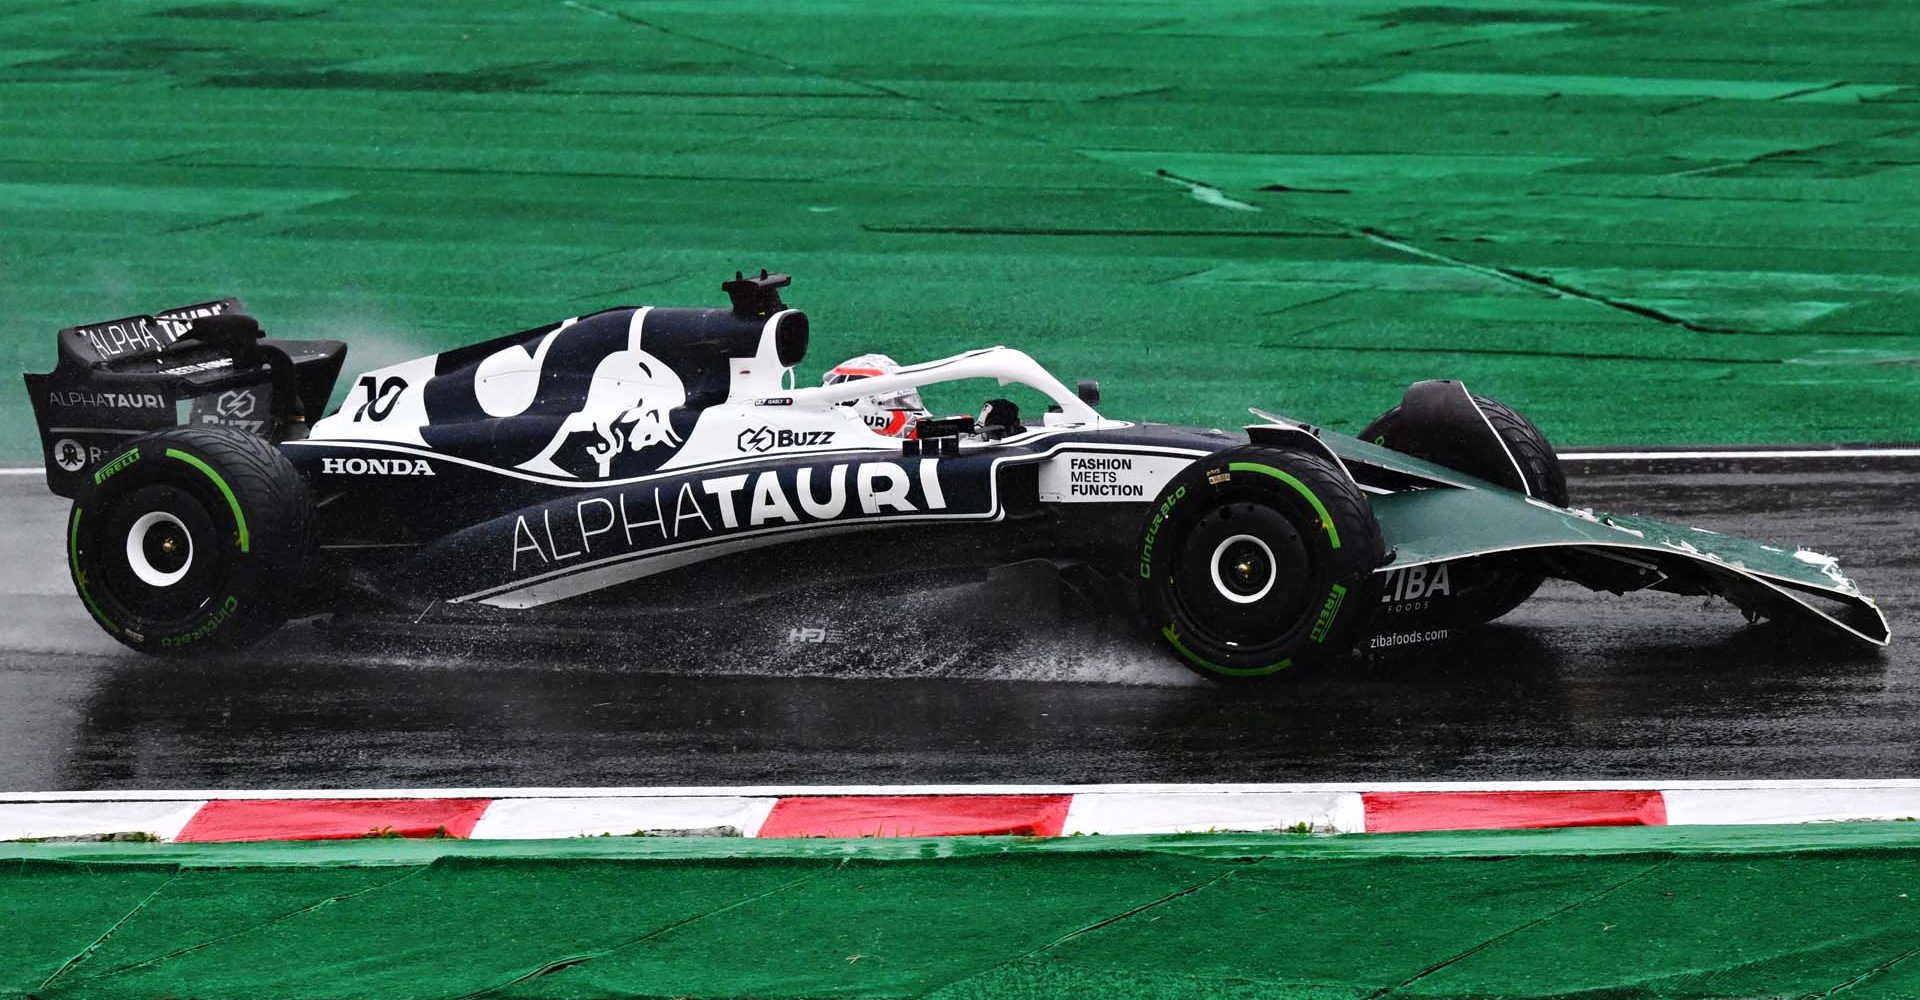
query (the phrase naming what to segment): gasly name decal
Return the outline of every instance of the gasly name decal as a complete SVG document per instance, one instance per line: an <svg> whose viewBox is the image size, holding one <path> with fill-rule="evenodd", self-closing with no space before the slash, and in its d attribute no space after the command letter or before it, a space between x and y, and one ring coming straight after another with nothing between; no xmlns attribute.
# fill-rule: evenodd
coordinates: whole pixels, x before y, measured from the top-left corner
<svg viewBox="0 0 1920 1000"><path fill-rule="evenodd" d="M918 459L916 468L889 460L795 467L682 480L677 483L640 484L548 506L537 513L516 515L511 533L510 572L536 572L576 559L600 558L753 529L950 511L938 470L938 459Z"/></svg>

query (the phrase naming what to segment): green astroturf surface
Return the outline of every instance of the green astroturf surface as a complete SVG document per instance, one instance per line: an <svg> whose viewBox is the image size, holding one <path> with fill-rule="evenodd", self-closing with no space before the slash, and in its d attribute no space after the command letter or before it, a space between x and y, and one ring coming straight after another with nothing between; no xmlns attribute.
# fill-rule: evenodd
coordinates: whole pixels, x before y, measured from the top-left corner
<svg viewBox="0 0 1920 1000"><path fill-rule="evenodd" d="M1025 348L1066 378L1102 378L1111 415L1231 426L1252 403L1351 431L1396 400L1405 381L1448 375L1522 408L1561 444L1920 440L1920 280L1920 8L1904 0L1480 0L1460 5L1352 2L784 4L599 0L540 3L24 3L0 6L0 355L15 372L50 365L55 328L234 293L277 335L348 339L351 371L617 303L720 304L717 282L736 267L768 266L797 275L789 299L813 315L816 346L802 376L872 348L915 360L1000 341ZM33 458L29 411L17 386L0 394L0 458Z"/></svg>
<svg viewBox="0 0 1920 1000"><path fill-rule="evenodd" d="M0 845L0 995L53 998L186 997L858 997L1197 996L1342 998L1572 995L1647 998L1911 995L1920 943L1920 838L1911 822L1810 827L1628 828L1401 835L1213 835L1015 839L753 841L598 838L540 842L384 841L234 845L76 844Z"/></svg>

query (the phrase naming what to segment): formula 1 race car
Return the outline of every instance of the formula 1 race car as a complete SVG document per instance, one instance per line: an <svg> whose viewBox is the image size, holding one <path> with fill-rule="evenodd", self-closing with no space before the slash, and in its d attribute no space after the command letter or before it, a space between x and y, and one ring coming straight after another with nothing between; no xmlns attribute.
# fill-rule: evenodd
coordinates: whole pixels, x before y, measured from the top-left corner
<svg viewBox="0 0 1920 1000"><path fill-rule="evenodd" d="M1127 422L1100 415L1096 382L1070 389L1024 353L1003 346L797 389L793 373L808 348L808 317L781 301L786 275L727 280L730 308L614 308L366 372L323 418L347 349L339 342L268 339L234 299L60 330L58 367L27 378L53 492L73 499L67 545L74 587L99 626L130 647L158 653L247 644L291 619L351 607L460 607L491 616L602 601L665 612L825 585L1044 562L1067 588L1161 643L1186 666L1215 679L1246 680L1299 671L1375 647L1488 622L1517 606L1548 576L1603 590L1722 595L1750 616L1790 619L1873 645L1888 641L1886 620L1827 557L1635 517L1571 509L1556 456L1534 425L1452 380L1421 382L1356 438L1264 413L1239 432ZM1038 414L996 397L977 416L917 417L904 434L861 417L859 401L961 380L1021 385L1045 400Z"/></svg>

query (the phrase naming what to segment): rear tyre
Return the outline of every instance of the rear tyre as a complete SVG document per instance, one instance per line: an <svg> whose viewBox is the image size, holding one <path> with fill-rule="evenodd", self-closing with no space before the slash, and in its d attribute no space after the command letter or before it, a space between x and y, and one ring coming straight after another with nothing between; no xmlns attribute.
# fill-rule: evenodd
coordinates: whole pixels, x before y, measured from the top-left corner
<svg viewBox="0 0 1920 1000"><path fill-rule="evenodd" d="M1383 559L1380 530L1365 494L1333 460L1317 453L1244 445L1196 461L1166 484L1150 509L1139 534L1137 583L1143 620L1181 662L1202 675L1223 682L1252 682L1295 673L1344 657L1352 649L1378 595L1375 571Z"/></svg>
<svg viewBox="0 0 1920 1000"><path fill-rule="evenodd" d="M1513 568L1508 560L1491 557L1453 566L1452 581L1455 598L1451 608L1461 623L1476 624L1492 621L1512 611L1534 594L1545 578L1540 574ZM1570 500L1564 471L1546 436L1521 413L1489 397L1473 395L1472 399L1519 466L1530 495L1563 508ZM1399 406L1394 406L1361 430L1360 439L1448 466L1477 478L1499 481L1508 470L1472 467L1455 456L1424 455L1415 447L1397 443L1406 428ZM1479 427L1461 428L1461 435L1485 433Z"/></svg>
<svg viewBox="0 0 1920 1000"><path fill-rule="evenodd" d="M314 552L314 511L306 482L275 446L257 437L224 427L179 427L143 435L99 468L76 499L69 517L69 568L77 591L96 623L121 642L140 651L165 654L243 646L279 627L296 608Z"/></svg>

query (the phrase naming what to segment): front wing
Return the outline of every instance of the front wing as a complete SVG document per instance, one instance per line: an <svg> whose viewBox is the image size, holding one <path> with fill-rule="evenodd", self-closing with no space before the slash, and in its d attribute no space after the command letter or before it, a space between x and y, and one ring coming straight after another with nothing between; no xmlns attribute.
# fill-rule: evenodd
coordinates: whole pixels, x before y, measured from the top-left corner
<svg viewBox="0 0 1920 1000"><path fill-rule="evenodd" d="M1773 618L1816 621L1869 644L1886 645L1891 634L1883 613L1839 569L1834 558L1804 549L1789 549L1640 516L1567 509L1348 438L1333 447L1354 464L1374 461L1399 473L1427 477L1428 485L1376 496L1373 505L1386 543L1394 554L1389 570L1502 553L1526 552L1548 574L1611 592L1651 589L1684 594L1719 594L1748 612Z"/></svg>

